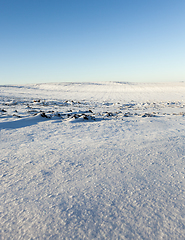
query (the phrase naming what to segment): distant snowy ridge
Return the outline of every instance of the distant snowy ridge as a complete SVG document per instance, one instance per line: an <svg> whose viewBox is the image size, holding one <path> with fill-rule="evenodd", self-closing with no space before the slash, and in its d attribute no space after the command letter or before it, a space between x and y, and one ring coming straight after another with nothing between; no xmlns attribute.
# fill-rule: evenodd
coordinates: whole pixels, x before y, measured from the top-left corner
<svg viewBox="0 0 185 240"><path fill-rule="evenodd" d="M104 83L62 83L40 84L20 86L0 86L0 119L4 122L16 119L17 118L21 118L39 115L46 118L58 117L64 120L93 120L122 119L125 117L152 117L168 115L185 116L185 104L184 100L185 92L185 83L152 84L124 83L112 82ZM159 101L160 98L171 99L174 101ZM148 93L148 100L142 101L145 98ZM175 100L177 95L179 100ZM56 94L52 94L53 90Z"/></svg>

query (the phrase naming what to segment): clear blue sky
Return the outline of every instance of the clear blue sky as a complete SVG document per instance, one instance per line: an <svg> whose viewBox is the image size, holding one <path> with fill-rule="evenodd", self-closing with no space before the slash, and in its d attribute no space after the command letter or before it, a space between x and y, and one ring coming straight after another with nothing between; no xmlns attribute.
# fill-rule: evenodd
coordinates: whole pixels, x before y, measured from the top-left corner
<svg viewBox="0 0 185 240"><path fill-rule="evenodd" d="M145 82L185 81L185 0L66 0L0 0L0 84L15 84L28 83L82 81L122 81Z"/></svg>

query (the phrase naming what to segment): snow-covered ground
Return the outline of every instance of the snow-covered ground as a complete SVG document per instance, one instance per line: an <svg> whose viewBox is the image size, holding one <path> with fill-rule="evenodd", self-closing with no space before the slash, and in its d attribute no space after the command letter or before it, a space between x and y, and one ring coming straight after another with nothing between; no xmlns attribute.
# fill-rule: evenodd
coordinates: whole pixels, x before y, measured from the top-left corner
<svg viewBox="0 0 185 240"><path fill-rule="evenodd" d="M0 239L147 239L185 239L185 127L185 83L166 83L150 84L110 82L98 83L57 83L45 84L6 86L0 86L0 208Z"/></svg>

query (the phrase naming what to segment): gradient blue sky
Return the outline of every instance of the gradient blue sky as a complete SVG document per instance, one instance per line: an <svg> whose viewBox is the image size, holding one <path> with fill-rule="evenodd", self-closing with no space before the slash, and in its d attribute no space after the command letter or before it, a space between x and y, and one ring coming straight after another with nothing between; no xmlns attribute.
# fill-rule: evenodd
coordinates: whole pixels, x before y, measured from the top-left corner
<svg viewBox="0 0 185 240"><path fill-rule="evenodd" d="M0 0L0 84L19 84L26 83L92 81L117 81L150 82L185 81L185 0L66 0Z"/></svg>

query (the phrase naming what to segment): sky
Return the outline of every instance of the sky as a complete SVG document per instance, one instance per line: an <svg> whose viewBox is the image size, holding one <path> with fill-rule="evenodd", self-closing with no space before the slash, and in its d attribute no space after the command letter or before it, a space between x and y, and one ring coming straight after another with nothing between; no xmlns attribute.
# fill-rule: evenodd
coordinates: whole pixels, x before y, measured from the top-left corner
<svg viewBox="0 0 185 240"><path fill-rule="evenodd" d="M185 0L51 0L0 0L0 84L21 84L53 82L72 82L113 81L136 82L158 82L185 81Z"/></svg>

